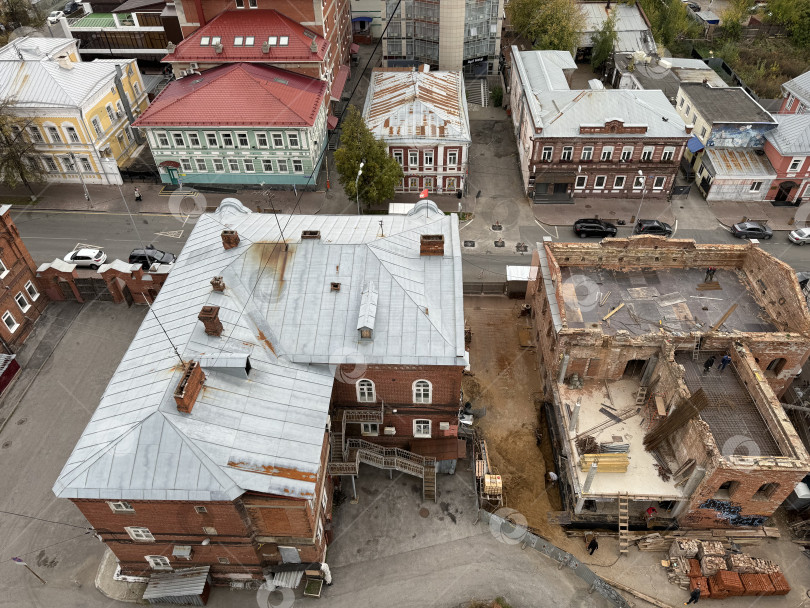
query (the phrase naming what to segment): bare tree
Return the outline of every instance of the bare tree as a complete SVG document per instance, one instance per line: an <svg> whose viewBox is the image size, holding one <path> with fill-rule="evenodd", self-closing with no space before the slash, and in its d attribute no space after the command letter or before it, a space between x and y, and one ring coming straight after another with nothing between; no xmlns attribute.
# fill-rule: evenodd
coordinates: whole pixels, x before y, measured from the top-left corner
<svg viewBox="0 0 810 608"><path fill-rule="evenodd" d="M35 125L32 118L19 115L16 111L16 102L12 99L2 99L0 103L0 183L11 188L15 187L22 183L33 194L32 183L43 181L46 175L45 171L36 148L37 143L30 133L28 128Z"/></svg>

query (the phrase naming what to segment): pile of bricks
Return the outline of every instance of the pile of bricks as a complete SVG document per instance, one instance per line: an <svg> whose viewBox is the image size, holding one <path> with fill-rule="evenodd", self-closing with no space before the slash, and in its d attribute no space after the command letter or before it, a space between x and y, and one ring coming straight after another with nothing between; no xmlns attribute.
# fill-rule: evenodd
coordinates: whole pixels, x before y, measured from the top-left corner
<svg viewBox="0 0 810 608"><path fill-rule="evenodd" d="M693 539L675 539L670 547L669 554L670 558L680 557L693 558L697 556L700 541Z"/></svg>
<svg viewBox="0 0 810 608"><path fill-rule="evenodd" d="M790 586L784 576L781 572L776 572L769 575L770 580L774 588L774 595L786 595L791 590Z"/></svg>
<svg viewBox="0 0 810 608"><path fill-rule="evenodd" d="M708 580L709 585L710 597L714 599L722 599L729 596L743 596L745 589L738 573L725 570L720 570Z"/></svg>
<svg viewBox="0 0 810 608"><path fill-rule="evenodd" d="M700 560L702 575L707 577L711 577L720 571L727 571L727 566L724 556L707 555Z"/></svg>
<svg viewBox="0 0 810 608"><path fill-rule="evenodd" d="M697 557L702 560L706 556L725 556L725 550L722 543L723 542L706 540L707 541L699 541L698 548Z"/></svg>
<svg viewBox="0 0 810 608"><path fill-rule="evenodd" d="M764 574L768 574L781 573L781 569L778 564L766 559L752 558L755 573Z"/></svg>
<svg viewBox="0 0 810 608"><path fill-rule="evenodd" d="M674 557L669 560L669 566L667 570L667 576L670 584L674 584L685 590L689 586L691 579L691 566L690 562L693 561L683 557Z"/></svg>
<svg viewBox="0 0 810 608"><path fill-rule="evenodd" d="M751 574L756 573L756 566L751 556L747 554L731 554L725 559L729 570L742 574Z"/></svg>
<svg viewBox="0 0 810 608"><path fill-rule="evenodd" d="M769 596L774 594L774 587L770 580L770 576L765 574L744 573L739 575L744 588L743 596Z"/></svg>
<svg viewBox="0 0 810 608"><path fill-rule="evenodd" d="M688 559L689 567L689 578L699 578L703 577L701 569L700 561L696 559Z"/></svg>

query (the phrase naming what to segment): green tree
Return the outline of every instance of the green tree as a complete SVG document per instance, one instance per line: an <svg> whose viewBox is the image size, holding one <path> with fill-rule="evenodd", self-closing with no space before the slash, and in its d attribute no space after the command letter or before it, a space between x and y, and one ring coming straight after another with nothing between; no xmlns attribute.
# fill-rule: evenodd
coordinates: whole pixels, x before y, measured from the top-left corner
<svg viewBox="0 0 810 608"><path fill-rule="evenodd" d="M750 5L750 0L731 0L728 7L723 14L723 29L724 37L730 40L735 41L741 39L743 28L742 22L748 17Z"/></svg>
<svg viewBox="0 0 810 608"><path fill-rule="evenodd" d="M378 140L365 124L362 115L356 107L350 105L341 129L341 145L335 153L335 160L340 181L348 197L354 201L359 189L359 198L368 206L381 203L393 197L396 187L403 178L403 172L399 163L387 154L387 146L382 140ZM356 191L355 185L361 161L364 164Z"/></svg>
<svg viewBox="0 0 810 608"><path fill-rule="evenodd" d="M703 38L702 26L688 14L686 6L679 0L637 0L640 4L651 23L653 36L658 43L670 48L677 45L680 41L690 39Z"/></svg>
<svg viewBox="0 0 810 608"><path fill-rule="evenodd" d="M530 41L535 49L565 50L574 53L580 41L580 29L584 19L584 15L578 5L572 0L511 0L506 9L508 17L516 32Z"/></svg>
<svg viewBox="0 0 810 608"><path fill-rule="evenodd" d="M810 49L810 0L772 0L769 4L767 9L770 13L770 21L785 26L791 37L794 44Z"/></svg>
<svg viewBox="0 0 810 608"><path fill-rule="evenodd" d="M591 57L591 65L596 70L600 69L610 58L614 50L618 37L615 27L615 13L611 12L609 16L605 21L600 29L594 34L592 39L593 45Z"/></svg>
<svg viewBox="0 0 810 608"><path fill-rule="evenodd" d="M15 113L15 104L13 100L5 99L0 102L0 183L12 188L16 187L22 182L33 195L32 183L43 181L45 177L45 172L36 150L36 144L26 136L27 128L34 123L32 119L20 116Z"/></svg>
<svg viewBox="0 0 810 608"><path fill-rule="evenodd" d="M45 23L46 16L41 10L31 4L29 0L0 0L0 21L6 28L4 32L0 33L0 46L4 45L11 39L13 30L22 27L41 28Z"/></svg>

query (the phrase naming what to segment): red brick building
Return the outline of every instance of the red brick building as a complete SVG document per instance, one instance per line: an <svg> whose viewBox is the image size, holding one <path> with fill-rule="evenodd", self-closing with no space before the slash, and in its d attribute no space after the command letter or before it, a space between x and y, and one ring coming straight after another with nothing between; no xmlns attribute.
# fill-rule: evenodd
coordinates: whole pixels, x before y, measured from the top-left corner
<svg viewBox="0 0 810 608"><path fill-rule="evenodd" d="M202 216L151 306L153 313L142 324L54 487L55 495L73 501L117 557L124 575L149 576L154 572L208 565L215 584L237 584L293 570L301 574L309 562L323 562L330 534L333 476L357 476L360 462L401 470L423 479L425 499L435 499L437 461L458 458L457 417L462 369L465 361L458 219L442 214L431 201L422 201L410 214L385 220L382 230L376 216L275 216L252 213L234 199L225 199L216 213Z"/></svg>
<svg viewBox="0 0 810 608"><path fill-rule="evenodd" d="M569 200L580 197L613 198L662 198L668 196L674 182L690 131L661 90L604 89L599 81L591 81L592 88L587 90L570 90L569 83L576 66L570 54L564 51L521 51L512 46L509 106L518 147L520 167L525 193L536 202Z"/></svg>
<svg viewBox="0 0 810 608"><path fill-rule="evenodd" d="M777 175L770 188L765 195L765 200L784 202L791 202L797 205L810 198L810 113L795 113L791 114L774 114L779 126L765 134L764 150Z"/></svg>
<svg viewBox="0 0 810 608"><path fill-rule="evenodd" d="M11 205L3 205L0 209L0 285L4 288L0 293L0 350L4 353L11 354L17 351L30 333L37 320L47 305L48 299L37 286L36 273L36 266L21 238L18 230L10 214Z"/></svg>
<svg viewBox="0 0 810 608"><path fill-rule="evenodd" d="M365 123L375 136L387 144L389 153L403 168L404 178L396 189L400 192L420 192L425 189L429 192L454 194L464 188L468 169L468 153L471 140L464 82L461 72L443 71L429 71L426 65L418 71L405 68L375 68L372 73L363 113Z"/></svg>
<svg viewBox="0 0 810 608"><path fill-rule="evenodd" d="M810 113L810 70L781 85L783 100L779 110L779 114L805 114Z"/></svg>

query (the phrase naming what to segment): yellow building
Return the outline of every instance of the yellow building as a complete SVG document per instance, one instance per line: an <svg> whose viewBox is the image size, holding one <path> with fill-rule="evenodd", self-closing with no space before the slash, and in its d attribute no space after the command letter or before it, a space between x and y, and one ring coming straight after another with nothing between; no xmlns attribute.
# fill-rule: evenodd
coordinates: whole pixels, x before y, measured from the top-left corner
<svg viewBox="0 0 810 608"><path fill-rule="evenodd" d="M24 137L33 142L51 182L83 182L93 184L121 184L120 167L125 167L143 142L138 142L130 125L148 106L148 98L135 59L98 59L91 62L81 62L73 46L60 49L32 51L35 47L23 48L19 44L9 50L10 45L0 50L0 98L13 100L14 113L26 120Z"/></svg>

